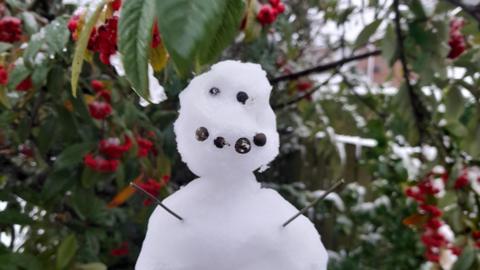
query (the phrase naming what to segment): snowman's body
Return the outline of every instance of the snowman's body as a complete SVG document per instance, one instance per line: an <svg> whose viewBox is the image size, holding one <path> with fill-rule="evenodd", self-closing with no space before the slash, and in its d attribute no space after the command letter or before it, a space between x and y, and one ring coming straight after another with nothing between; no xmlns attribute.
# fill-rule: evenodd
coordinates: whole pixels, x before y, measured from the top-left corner
<svg viewBox="0 0 480 270"><path fill-rule="evenodd" d="M136 270L326 270L327 255L319 236L312 223L302 215L286 227L282 227L283 222L299 211L273 190L261 188L253 174L253 170L271 161L278 154L278 135L275 128L275 117L268 103L270 87L263 71L258 65L227 61L214 66L211 71L194 79L180 96L181 108L179 118L175 125L178 147L183 159L195 173L201 176L164 200L164 204L183 217L185 221L179 221L159 207L153 212L148 225L148 231L136 266ZM240 89L248 91L248 100L240 99L230 102L239 96L228 92ZM237 73L232 81L222 77L223 71ZM219 93L224 95L224 100L214 101L208 106L210 98L218 98ZM202 89L210 90L213 86L221 91L211 91L204 95ZM259 133L263 134L264 142L258 137ZM220 145L218 137L222 138Z"/></svg>

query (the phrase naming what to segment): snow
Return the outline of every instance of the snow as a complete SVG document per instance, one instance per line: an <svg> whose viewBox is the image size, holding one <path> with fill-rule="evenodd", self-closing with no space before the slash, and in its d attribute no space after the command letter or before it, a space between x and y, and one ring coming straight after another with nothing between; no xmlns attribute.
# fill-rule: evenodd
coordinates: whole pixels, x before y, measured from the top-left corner
<svg viewBox="0 0 480 270"><path fill-rule="evenodd" d="M165 199L163 203L184 218L184 222L177 220L158 206L150 217L147 233L136 266L136 270L197 270L201 269L218 270L263 270L267 269L292 270L326 269L328 255L314 226L305 216L301 216L285 227L280 226L298 210L272 189L261 188L252 171L270 162L278 153L279 142L274 113L269 105L270 86L265 73L258 64L224 61L213 66L210 71L194 78L180 96L180 106L179 117L174 126L179 151L183 159L198 178ZM266 144L253 143L253 137L260 132L266 135ZM247 93L249 97L244 104L236 100L239 90ZM240 138L247 138L251 144L246 149L247 143L235 143ZM219 143L218 137L223 137L223 143Z"/></svg>
<svg viewBox="0 0 480 270"><path fill-rule="evenodd" d="M148 66L148 70L149 92L150 100L148 101L141 97L140 98L139 104L144 107L148 106L152 103L154 104L158 104L163 101L167 99L165 91L163 87L154 75L154 71L151 65ZM111 64L114 68L117 74L122 77L125 76L125 70L122 62L120 53L116 52L115 54L111 55L109 59Z"/></svg>
<svg viewBox="0 0 480 270"><path fill-rule="evenodd" d="M153 66L149 65L148 70L149 90L150 102L142 98L140 98L140 105L144 107L148 106L150 103L157 104L167 99L167 97L164 88L160 84L156 77L154 76L154 72L152 67Z"/></svg>
<svg viewBox="0 0 480 270"><path fill-rule="evenodd" d="M345 211L345 205L343 201L340 196L336 193L334 192L330 192L324 199L324 200L329 201L331 201L339 211ZM326 191L324 190L317 190L311 193L316 198L318 198L322 196Z"/></svg>
<svg viewBox="0 0 480 270"><path fill-rule="evenodd" d="M449 242L454 242L455 238L454 232L453 232L451 228L448 224L444 224L438 229L438 233L443 236L444 239Z"/></svg>
<svg viewBox="0 0 480 270"><path fill-rule="evenodd" d="M452 269L453 265L454 265L458 258L450 249L442 249L440 253L440 258L439 263L443 270L448 270Z"/></svg>

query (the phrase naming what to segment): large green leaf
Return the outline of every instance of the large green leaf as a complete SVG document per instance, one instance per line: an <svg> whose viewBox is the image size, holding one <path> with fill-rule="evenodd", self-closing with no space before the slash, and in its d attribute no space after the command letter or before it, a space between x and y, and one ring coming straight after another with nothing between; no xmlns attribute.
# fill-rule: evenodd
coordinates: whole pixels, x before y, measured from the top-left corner
<svg viewBox="0 0 480 270"><path fill-rule="evenodd" d="M209 31L209 36L203 44L203 48L199 52L199 59L201 63L207 63L215 59L219 53L233 41L238 30L242 18L244 14L245 5L243 1L233 0L227 0L223 2L225 6L221 10L222 13L218 15L217 25L210 25L213 31ZM216 30L213 30L214 26Z"/></svg>
<svg viewBox="0 0 480 270"><path fill-rule="evenodd" d="M102 0L98 5L93 13L88 19L86 23L83 27L76 45L75 51L72 64L71 81L71 87L73 96L76 96L79 77L82 69L84 57L87 47L91 32L100 16L101 12L106 4L108 0Z"/></svg>
<svg viewBox="0 0 480 270"><path fill-rule="evenodd" d="M65 269L73 258L78 248L78 244L74 234L72 234L63 239L63 240L58 248L56 256L56 268L59 269Z"/></svg>
<svg viewBox="0 0 480 270"><path fill-rule="evenodd" d="M154 0L136 0L134 1L124 1L119 23L119 50L122 56L123 63L127 77L136 93L146 99L149 99L148 64L148 54L151 42L152 32L155 16L155 4Z"/></svg>
<svg viewBox="0 0 480 270"><path fill-rule="evenodd" d="M185 0L157 0L157 15L162 39L178 70L181 74L185 74L191 69L193 65L203 64L201 60L208 60L218 54L231 39L238 28L238 24L235 23L238 15L243 8L244 3L233 3L242 1L208 0L197 1ZM208 47L209 52L202 52Z"/></svg>

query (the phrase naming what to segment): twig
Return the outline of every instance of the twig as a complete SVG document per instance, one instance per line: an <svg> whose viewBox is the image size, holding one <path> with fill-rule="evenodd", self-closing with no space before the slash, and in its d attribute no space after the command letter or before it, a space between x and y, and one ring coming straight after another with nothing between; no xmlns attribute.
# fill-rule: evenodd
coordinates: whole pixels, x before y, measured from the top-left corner
<svg viewBox="0 0 480 270"><path fill-rule="evenodd" d="M135 183L134 182L130 182L130 185L136 189L142 192L148 197L158 204L158 205L164 209L173 216L181 221L185 220L184 219L167 207L157 198L139 186Z"/></svg>
<svg viewBox="0 0 480 270"><path fill-rule="evenodd" d="M329 83L329 82L333 77L333 76L337 74L337 72L335 72L328 78L320 84L312 88L300 95L288 101L286 101L282 103L274 105L271 107L275 110L281 109L285 107L289 106L298 102L309 96L318 90L323 86L324 86Z"/></svg>
<svg viewBox="0 0 480 270"><path fill-rule="evenodd" d="M332 62L320 65L300 71L277 77L270 79L270 84L275 84L282 81L292 80L314 73L320 73L331 69L338 68L342 66L347 63L366 58L378 55L382 52L379 50L375 50L369 52L345 58Z"/></svg>
<svg viewBox="0 0 480 270"><path fill-rule="evenodd" d="M290 218L284 223L283 222L282 227L285 227L294 220L301 215L306 213L309 209L313 207L319 202L324 199L332 192L340 186L344 184L345 181L342 179L337 182L324 193L319 197L309 204L302 209L296 214Z"/></svg>

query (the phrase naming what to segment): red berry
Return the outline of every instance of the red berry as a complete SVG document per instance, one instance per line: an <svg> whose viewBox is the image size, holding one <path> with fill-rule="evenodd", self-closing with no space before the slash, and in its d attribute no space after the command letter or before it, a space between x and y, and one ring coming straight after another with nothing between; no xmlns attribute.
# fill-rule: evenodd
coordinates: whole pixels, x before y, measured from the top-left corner
<svg viewBox="0 0 480 270"><path fill-rule="evenodd" d="M95 92L99 92L102 91L105 87L104 83L102 81L96 80L92 80L91 82L91 86Z"/></svg>
<svg viewBox="0 0 480 270"><path fill-rule="evenodd" d="M138 185L150 194L154 196L155 197L157 197L161 188L166 184L162 182L163 183L158 182L154 179L153 178L149 178L146 182L138 184ZM153 202L153 200L151 199L145 199L143 203L146 206L151 205Z"/></svg>
<svg viewBox="0 0 480 270"><path fill-rule="evenodd" d="M269 0L269 2L272 7L277 7L280 3L281 5L281 0Z"/></svg>
<svg viewBox="0 0 480 270"><path fill-rule="evenodd" d="M279 3L278 6L274 7L275 10L277 15L283 13L285 10L285 5L283 3Z"/></svg>
<svg viewBox="0 0 480 270"><path fill-rule="evenodd" d="M143 157L147 156L149 151L152 150L153 146L153 142L147 139L143 138L139 136L139 137L136 138L138 146L138 151L137 156L139 157Z"/></svg>
<svg viewBox="0 0 480 270"><path fill-rule="evenodd" d="M102 172L115 172L117 169L119 165L119 161L117 160L110 160L103 158L105 157L98 156L94 156L90 153L88 153L84 158L84 164L91 169L95 171Z"/></svg>
<svg viewBox="0 0 480 270"><path fill-rule="evenodd" d="M153 27L153 34L151 43L151 47L154 48L158 47L161 43L161 39L157 23L155 23Z"/></svg>
<svg viewBox="0 0 480 270"><path fill-rule="evenodd" d="M472 232L472 237L476 240L480 240L480 231L476 231Z"/></svg>
<svg viewBox="0 0 480 270"><path fill-rule="evenodd" d="M125 136L124 142L122 145L119 138L111 138L105 139L100 141L99 146L99 151L103 154L109 158L114 159L118 159L122 157L122 155L130 149L132 144L130 138L127 136Z"/></svg>
<svg viewBox="0 0 480 270"><path fill-rule="evenodd" d="M8 16L1 19L0 20L0 41L3 42L13 43L14 42L20 41L22 35L22 31L21 26L22 26L22 22L19 18L11 17Z"/></svg>
<svg viewBox="0 0 480 270"><path fill-rule="evenodd" d="M276 18L276 13L274 9L269 5L263 5L260 9L257 15L257 19L262 25L266 25L270 24L274 22Z"/></svg>
<svg viewBox="0 0 480 270"><path fill-rule="evenodd" d="M128 242L122 242L119 247L111 250L110 253L113 256L123 256L128 255L129 251Z"/></svg>
<svg viewBox="0 0 480 270"><path fill-rule="evenodd" d="M8 82L9 75L6 69L2 66L0 66L0 85L6 86Z"/></svg>
<svg viewBox="0 0 480 270"><path fill-rule="evenodd" d="M454 184L454 188L456 189L460 189L463 188L469 184L469 181L467 176L466 173L462 173L456 180Z"/></svg>
<svg viewBox="0 0 480 270"><path fill-rule="evenodd" d="M453 19L450 23L450 37L449 41L450 51L447 58L454 59L460 56L466 49L466 44L465 39L461 32L461 28L462 29L464 25L464 21L459 19Z"/></svg>
<svg viewBox="0 0 480 270"><path fill-rule="evenodd" d="M111 6L114 11L118 11L120 9L122 2L122 0L114 0L111 4Z"/></svg>
<svg viewBox="0 0 480 270"><path fill-rule="evenodd" d="M28 77L22 81L16 86L16 90L24 92L29 90L33 87L31 77Z"/></svg>
<svg viewBox="0 0 480 270"><path fill-rule="evenodd" d="M112 111L112 107L108 103L99 101L92 101L88 106L90 114L93 118L101 120L111 115Z"/></svg>

